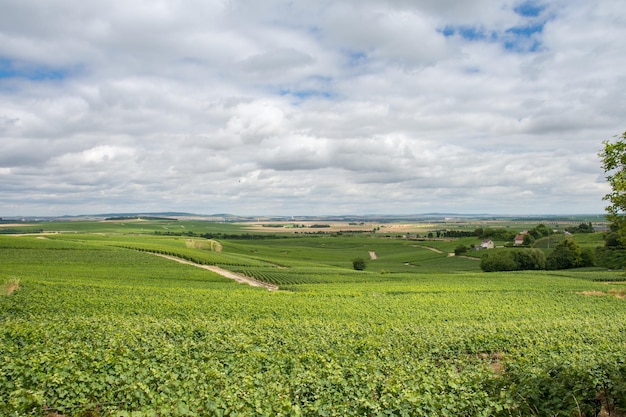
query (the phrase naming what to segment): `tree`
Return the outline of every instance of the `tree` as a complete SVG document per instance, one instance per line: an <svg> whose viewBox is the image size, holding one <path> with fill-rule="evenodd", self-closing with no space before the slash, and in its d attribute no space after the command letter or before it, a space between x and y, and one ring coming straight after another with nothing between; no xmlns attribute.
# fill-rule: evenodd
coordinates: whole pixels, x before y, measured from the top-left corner
<svg viewBox="0 0 626 417"><path fill-rule="evenodd" d="M366 261L362 258L356 258L351 262L353 262L353 266L354 270L360 270L358 271L365 270L366 266Z"/></svg>
<svg viewBox="0 0 626 417"><path fill-rule="evenodd" d="M544 224L540 224L534 228L543 238L552 234L552 230L548 229L546 225Z"/></svg>
<svg viewBox="0 0 626 417"><path fill-rule="evenodd" d="M531 246L534 242L535 241L535 237L533 236L529 233L529 234L524 235L523 241L523 245L527 246Z"/></svg>
<svg viewBox="0 0 626 417"><path fill-rule="evenodd" d="M541 270L546 268L546 257L543 251L536 249L526 249L526 250L513 251L513 257L516 262L518 270Z"/></svg>
<svg viewBox="0 0 626 417"><path fill-rule="evenodd" d="M603 198L611 203L606 208L607 213L607 218L618 232L622 243L626 243L626 221L625 217L626 209L626 131L614 141L603 141L604 148L599 154L602 160L602 165L608 181L611 187L611 192Z"/></svg>
<svg viewBox="0 0 626 417"><path fill-rule="evenodd" d="M460 245L455 248L454 252L456 256L461 255L464 253L465 253L470 249L466 246L464 245Z"/></svg>
<svg viewBox="0 0 626 417"><path fill-rule="evenodd" d="M571 233L593 233L594 231L593 226L591 222L587 223L581 223L576 227L572 227L566 228L567 231Z"/></svg>
<svg viewBox="0 0 626 417"><path fill-rule="evenodd" d="M582 248L581 251L581 262L580 266L583 267L588 267L595 266L596 262L596 259L594 250L590 248Z"/></svg>
<svg viewBox="0 0 626 417"><path fill-rule="evenodd" d="M486 272L505 271L512 271L517 270L517 265L516 261L512 252L508 251L502 251L498 252L494 252L487 254L481 258L480 266L482 270Z"/></svg>
<svg viewBox="0 0 626 417"><path fill-rule="evenodd" d="M552 253L547 257L547 268L552 270L573 268L577 267L584 266L581 249L572 238L566 238L557 245Z"/></svg>
<svg viewBox="0 0 626 417"><path fill-rule="evenodd" d="M619 233L615 232L609 232L605 237L605 247L610 248L616 249L620 249L623 248Z"/></svg>

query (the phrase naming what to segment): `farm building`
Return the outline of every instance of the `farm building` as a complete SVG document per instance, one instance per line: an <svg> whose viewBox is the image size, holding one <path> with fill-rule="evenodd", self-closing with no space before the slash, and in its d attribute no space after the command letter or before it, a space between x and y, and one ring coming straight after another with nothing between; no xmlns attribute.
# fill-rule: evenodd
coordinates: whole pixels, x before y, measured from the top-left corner
<svg viewBox="0 0 626 417"><path fill-rule="evenodd" d="M493 241L491 240L483 240L480 245L480 248L483 249L493 249L495 246Z"/></svg>
<svg viewBox="0 0 626 417"><path fill-rule="evenodd" d="M514 245L516 246L523 245L524 243L524 238L528 233L525 231L516 235L514 241Z"/></svg>

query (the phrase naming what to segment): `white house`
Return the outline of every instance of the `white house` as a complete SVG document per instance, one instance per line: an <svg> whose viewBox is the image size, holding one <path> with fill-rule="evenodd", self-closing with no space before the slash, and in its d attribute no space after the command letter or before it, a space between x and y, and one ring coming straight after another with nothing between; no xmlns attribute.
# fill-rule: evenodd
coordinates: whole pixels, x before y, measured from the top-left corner
<svg viewBox="0 0 626 417"><path fill-rule="evenodd" d="M496 246L494 246L494 242L491 240L483 240L480 245L480 248L483 249L492 249Z"/></svg>

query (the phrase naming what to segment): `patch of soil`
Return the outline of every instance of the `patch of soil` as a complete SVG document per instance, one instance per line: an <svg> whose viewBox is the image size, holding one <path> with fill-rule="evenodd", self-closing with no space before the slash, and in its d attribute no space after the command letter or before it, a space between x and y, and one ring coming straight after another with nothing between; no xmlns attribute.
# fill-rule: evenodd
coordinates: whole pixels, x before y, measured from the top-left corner
<svg viewBox="0 0 626 417"><path fill-rule="evenodd" d="M621 299L625 299L626 297L626 291L621 289L620 290L612 289L607 292L597 291L585 291L577 293L582 295L589 296L614 296L617 298Z"/></svg>
<svg viewBox="0 0 626 417"><path fill-rule="evenodd" d="M601 291L584 291L578 293L587 296L606 296L609 294Z"/></svg>
<svg viewBox="0 0 626 417"><path fill-rule="evenodd" d="M477 356L486 361L488 361L491 368L496 375L502 375L505 371L505 367L501 360L503 356L500 352L488 353L479 353Z"/></svg>
<svg viewBox="0 0 626 417"><path fill-rule="evenodd" d="M626 298L626 290L622 289L611 289L610 291L609 289L609 294L613 295L618 298L622 299Z"/></svg>
<svg viewBox="0 0 626 417"><path fill-rule="evenodd" d="M18 290L19 290L19 283L13 282L9 282L11 283L6 283L1 286L0 287L0 294L4 295L9 296Z"/></svg>

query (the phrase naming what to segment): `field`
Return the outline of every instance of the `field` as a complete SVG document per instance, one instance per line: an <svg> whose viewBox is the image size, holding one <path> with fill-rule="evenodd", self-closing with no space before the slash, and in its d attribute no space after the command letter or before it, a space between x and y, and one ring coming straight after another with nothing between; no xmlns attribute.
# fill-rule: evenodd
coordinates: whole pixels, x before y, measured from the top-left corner
<svg viewBox="0 0 626 417"><path fill-rule="evenodd" d="M13 416L453 416L619 416L626 405L626 311L624 272L598 269L497 273L481 273L477 259L447 256L461 240L411 240L366 234L259 236L238 225L197 222L66 222L27 226L60 233L0 237L0 415ZM213 265L278 285L277 292L240 284L209 271L158 257L154 253L169 254L201 264ZM351 261L356 257L367 258L366 271L354 271ZM586 236L580 244L594 244L599 237Z"/></svg>

